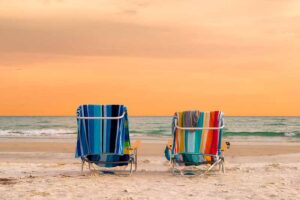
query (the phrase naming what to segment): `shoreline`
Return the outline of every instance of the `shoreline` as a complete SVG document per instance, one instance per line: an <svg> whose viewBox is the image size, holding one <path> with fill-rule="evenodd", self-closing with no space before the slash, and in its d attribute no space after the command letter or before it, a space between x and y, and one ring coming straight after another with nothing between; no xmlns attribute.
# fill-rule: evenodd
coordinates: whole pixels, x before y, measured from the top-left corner
<svg viewBox="0 0 300 200"><path fill-rule="evenodd" d="M225 138L224 141L230 141L231 144L230 149L225 151L224 154L230 156L262 156L283 154L296 153L300 153L300 141L294 140L284 140L280 139L264 141L265 140L257 140L257 138L253 138L250 140L243 140L239 139ZM37 138L19 137L1 137L0 142L0 152L34 152L57 153L74 153L75 151L76 138L45 138L41 137ZM141 145L139 151L140 155L145 156L164 156L164 151L167 141L171 139L171 137L144 137L132 137L132 143L136 140L141 140Z"/></svg>

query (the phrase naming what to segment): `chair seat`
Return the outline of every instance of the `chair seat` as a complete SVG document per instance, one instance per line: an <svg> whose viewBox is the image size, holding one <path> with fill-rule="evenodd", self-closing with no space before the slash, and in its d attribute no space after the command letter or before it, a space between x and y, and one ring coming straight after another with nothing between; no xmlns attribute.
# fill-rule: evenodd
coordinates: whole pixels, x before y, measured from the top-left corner
<svg viewBox="0 0 300 200"><path fill-rule="evenodd" d="M83 158L84 159L87 161L91 162L101 167L114 167L128 165L128 163L130 160L131 156L129 155L107 155L104 154L100 155L89 155Z"/></svg>
<svg viewBox="0 0 300 200"><path fill-rule="evenodd" d="M218 158L218 156L217 155L211 156L213 155L191 153L180 153L182 154L178 154L174 155L174 160L175 158L176 163L181 163L187 165L185 166L192 165L210 164L211 164L215 162ZM210 160L208 158L209 156Z"/></svg>

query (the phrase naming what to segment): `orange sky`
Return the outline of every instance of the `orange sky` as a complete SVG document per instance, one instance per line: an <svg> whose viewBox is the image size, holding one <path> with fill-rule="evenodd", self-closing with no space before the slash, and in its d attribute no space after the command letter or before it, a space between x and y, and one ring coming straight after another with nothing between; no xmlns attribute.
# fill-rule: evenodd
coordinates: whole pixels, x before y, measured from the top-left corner
<svg viewBox="0 0 300 200"><path fill-rule="evenodd" d="M74 115L77 105L84 103L94 103L101 104L122 103L128 106L130 115L171 115L178 110L194 109L207 110L223 110L226 115L300 115L300 0L273 1L269 0L233 0L229 1L173 0L158 1L154 0L91 0L87 1L81 0L0 0L0 115Z"/></svg>

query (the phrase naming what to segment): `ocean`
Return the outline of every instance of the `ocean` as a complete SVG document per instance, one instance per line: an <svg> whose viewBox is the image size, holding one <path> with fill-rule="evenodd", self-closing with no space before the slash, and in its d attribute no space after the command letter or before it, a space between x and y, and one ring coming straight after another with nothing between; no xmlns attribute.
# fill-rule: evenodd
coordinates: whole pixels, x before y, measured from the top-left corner
<svg viewBox="0 0 300 200"><path fill-rule="evenodd" d="M300 138L300 117L225 117L225 136L250 136L273 137L293 137ZM31 137L40 136L56 137L76 135L76 117L46 117L0 117L0 137L11 136L27 136ZM134 135L160 135L171 136L171 127L172 117L129 117L129 123L130 133Z"/></svg>

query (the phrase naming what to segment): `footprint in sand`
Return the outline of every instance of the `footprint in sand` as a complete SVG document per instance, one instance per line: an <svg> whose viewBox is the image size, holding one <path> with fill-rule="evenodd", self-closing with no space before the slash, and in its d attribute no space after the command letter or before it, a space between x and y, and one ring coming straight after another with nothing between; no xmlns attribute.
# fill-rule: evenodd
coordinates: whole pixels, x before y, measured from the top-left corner
<svg viewBox="0 0 300 200"><path fill-rule="evenodd" d="M150 163L150 161L148 160L143 160L142 162L146 164Z"/></svg>
<svg viewBox="0 0 300 200"><path fill-rule="evenodd" d="M31 191L31 196L44 196L42 197L48 196L51 194L47 192L45 192Z"/></svg>
<svg viewBox="0 0 300 200"><path fill-rule="evenodd" d="M266 188L268 186L265 185L261 185L258 187L262 188Z"/></svg>
<svg viewBox="0 0 300 200"><path fill-rule="evenodd" d="M72 176L69 175L61 174L60 176L63 178L67 178Z"/></svg>
<svg viewBox="0 0 300 200"><path fill-rule="evenodd" d="M134 200L134 198L132 197L119 197L118 200Z"/></svg>
<svg viewBox="0 0 300 200"><path fill-rule="evenodd" d="M275 198L279 195L275 194L271 194L272 195L268 195L270 196L268 197Z"/></svg>
<svg viewBox="0 0 300 200"><path fill-rule="evenodd" d="M0 185L13 185L17 183L16 179L10 178L0 178Z"/></svg>
<svg viewBox="0 0 300 200"><path fill-rule="evenodd" d="M270 167L280 169L280 167L281 169L280 164L276 163L274 163L267 166Z"/></svg>
<svg viewBox="0 0 300 200"><path fill-rule="evenodd" d="M240 171L242 169L239 167L232 167L226 170L230 171Z"/></svg>

